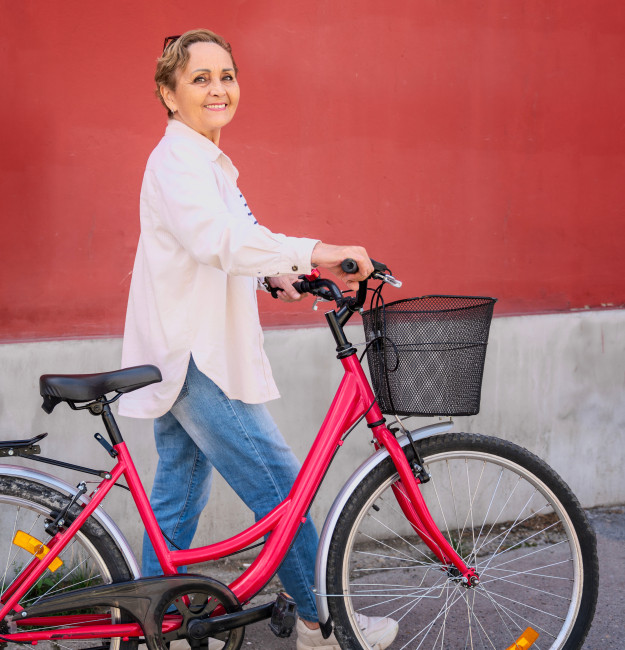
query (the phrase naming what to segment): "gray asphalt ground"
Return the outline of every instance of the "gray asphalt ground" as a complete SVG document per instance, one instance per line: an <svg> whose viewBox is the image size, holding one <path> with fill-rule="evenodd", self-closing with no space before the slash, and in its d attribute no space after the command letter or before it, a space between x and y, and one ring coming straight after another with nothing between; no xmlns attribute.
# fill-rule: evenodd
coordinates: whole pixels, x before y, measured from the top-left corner
<svg viewBox="0 0 625 650"><path fill-rule="evenodd" d="M596 612L591 630L584 646L584 650L622 650L625 646L624 630L625 618L625 594L624 590L625 574L625 506L606 508L596 508L587 511L597 536L600 571L600 586Z"/></svg>
<svg viewBox="0 0 625 650"><path fill-rule="evenodd" d="M625 505L609 507L602 507L586 510L597 535L600 570L600 587L597 608L592 628L584 646L584 650L625 650L625 635L623 629L625 618ZM263 621L246 628L243 646L244 650L296 650L295 632L289 639L279 639L269 630L267 622ZM242 565L231 560L229 564L222 565L219 571L210 574L217 579L228 583L243 569ZM271 594L277 593L280 588L279 582L275 579L252 604L260 604L271 600Z"/></svg>

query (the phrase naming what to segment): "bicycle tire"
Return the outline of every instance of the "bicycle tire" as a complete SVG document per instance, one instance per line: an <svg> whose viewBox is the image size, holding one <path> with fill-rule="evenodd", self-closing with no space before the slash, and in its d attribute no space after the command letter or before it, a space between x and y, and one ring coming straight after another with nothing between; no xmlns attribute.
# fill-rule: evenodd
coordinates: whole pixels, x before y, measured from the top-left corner
<svg viewBox="0 0 625 650"><path fill-rule="evenodd" d="M398 477L390 456L372 470L355 489L338 519L329 548L327 575L328 604L339 643L346 650L371 649L356 622L355 613L393 618L399 621L399 634L389 648L494 648L503 650L514 646L527 627L540 634L532 647L536 650L575 650L581 648L589 630L596 605L599 578L595 535L577 499L556 472L532 453L508 441L480 435L455 433L429 438L418 443L419 452L432 479L420 487L434 520L468 565L476 567L481 584L468 590L457 575L445 570L406 521L390 488ZM404 447L408 457L413 458L410 446Z"/></svg>
<svg viewBox="0 0 625 650"><path fill-rule="evenodd" d="M45 595L60 594L67 590L107 583L132 580L132 573L114 540L94 518L90 516L59 556L65 564L54 572L47 570L33 587L20 601L20 605L26 609L34 602ZM43 527L46 518L51 519L51 511L59 512L67 503L69 498L60 492L30 480L11 476L0 476L0 594L33 558L32 553L12 543L18 529L44 543L50 538ZM76 648L95 645L108 646L109 650L132 650L137 647L137 640L123 641L119 638L107 639L40 641L39 646L54 648ZM10 643L11 631L5 620L1 623L0 635L4 640L1 644L12 648L23 646L23 642ZM115 609L98 610L106 620L125 621L132 620ZM67 515L70 521L81 512L77 505ZM18 632L37 629L18 625Z"/></svg>

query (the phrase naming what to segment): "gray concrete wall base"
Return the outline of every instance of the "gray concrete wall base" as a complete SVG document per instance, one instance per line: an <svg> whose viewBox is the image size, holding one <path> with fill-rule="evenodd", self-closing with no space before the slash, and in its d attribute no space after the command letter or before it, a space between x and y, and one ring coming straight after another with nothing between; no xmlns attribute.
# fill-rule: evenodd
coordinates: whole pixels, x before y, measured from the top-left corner
<svg viewBox="0 0 625 650"><path fill-rule="evenodd" d="M625 502L625 482L622 477L625 454L625 310L565 314L500 318L493 322L485 374L480 415L469 418L457 418L455 430L493 434L517 442L545 459L564 477L585 507ZM43 373L81 373L106 371L119 367L121 339L102 339L11 344L0 345L0 438L25 438L47 430L50 434L42 446L44 455L100 468L110 467L110 459L92 436L97 431L103 432L102 422L85 412L73 412L61 404L49 417L41 410L37 379ZM322 421L341 377L342 369L334 356L331 334L323 328L266 331L266 346L283 399L270 403L269 408L298 457L303 459ZM210 504L204 513L196 543L208 543L235 533L253 519L222 478L216 475ZM372 451L369 430L361 424L351 435L332 465L311 511L319 529L338 490L355 467ZM120 425L149 493L156 462L150 421L120 418ZM105 500L105 509L112 515L139 555L141 544L141 529L127 491L116 490ZM76 472L58 470L58 475L75 484L81 478ZM353 341L363 341L362 328L355 326L347 328ZM57 468L19 461L54 474ZM412 419L414 427L436 421L426 418Z"/></svg>

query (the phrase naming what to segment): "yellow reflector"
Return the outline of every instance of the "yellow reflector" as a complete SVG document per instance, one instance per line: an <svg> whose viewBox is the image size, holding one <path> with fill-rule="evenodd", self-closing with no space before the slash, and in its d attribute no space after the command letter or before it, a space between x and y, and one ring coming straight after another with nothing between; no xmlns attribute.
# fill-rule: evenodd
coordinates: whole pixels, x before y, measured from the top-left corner
<svg viewBox="0 0 625 650"><path fill-rule="evenodd" d="M509 646L506 650L526 650L531 647L538 638L540 634L531 628L529 626L516 641L513 645Z"/></svg>
<svg viewBox="0 0 625 650"><path fill-rule="evenodd" d="M40 559L42 559L50 550L49 548L36 538L20 530L18 530L14 538L13 543L23 549ZM59 558L55 558L50 564L48 568L53 572L57 570L63 563Z"/></svg>

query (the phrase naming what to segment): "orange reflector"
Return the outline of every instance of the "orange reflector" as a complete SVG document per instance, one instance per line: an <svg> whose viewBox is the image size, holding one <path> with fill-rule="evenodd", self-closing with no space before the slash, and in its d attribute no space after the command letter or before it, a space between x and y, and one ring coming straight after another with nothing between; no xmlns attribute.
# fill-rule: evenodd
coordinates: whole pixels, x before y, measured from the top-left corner
<svg viewBox="0 0 625 650"><path fill-rule="evenodd" d="M513 645L509 646L506 650L526 650L531 647L538 638L540 634L531 628L529 626L516 641Z"/></svg>
<svg viewBox="0 0 625 650"><path fill-rule="evenodd" d="M36 538L20 530L18 530L13 540L13 543L23 549L40 559L42 559L50 550L49 548ZM53 572L57 570L63 563L59 558L55 558L50 564L48 568Z"/></svg>

